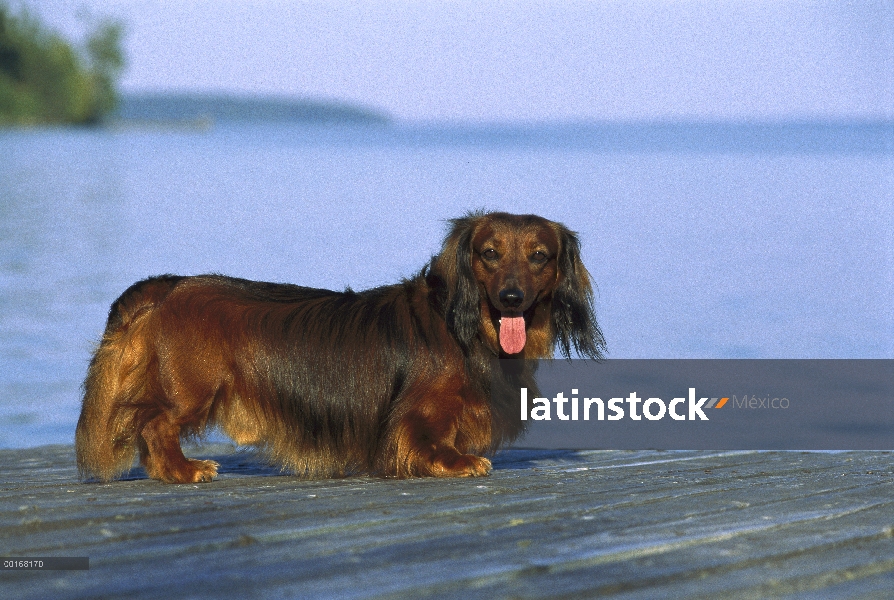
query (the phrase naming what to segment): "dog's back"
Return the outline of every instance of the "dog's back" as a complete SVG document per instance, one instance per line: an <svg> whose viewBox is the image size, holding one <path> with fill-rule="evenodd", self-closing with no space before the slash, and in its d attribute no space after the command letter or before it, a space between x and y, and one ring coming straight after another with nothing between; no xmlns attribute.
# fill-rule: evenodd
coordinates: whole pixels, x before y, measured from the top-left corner
<svg viewBox="0 0 894 600"><path fill-rule="evenodd" d="M390 401L400 394L411 370L450 351L439 343L437 356L424 347L437 341L421 332L417 319L429 320L430 305L421 279L361 292L342 292L211 275L188 277L162 276L135 283L113 303L104 335L91 363L84 386L84 401L76 433L76 448L80 474L108 481L131 469L137 450L149 475L166 481L215 476L209 461L187 461L172 444L162 452L148 450L154 436L169 438L170 434L154 433L159 421L176 420L177 438L202 432L215 424L240 445L255 445L265 450L275 462L296 473L315 476L331 476L353 471L374 471L382 447L379 439ZM191 466L201 469L206 462L208 473L189 473ZM416 315L411 304L415 292L420 292ZM165 460L151 460L153 454Z"/></svg>

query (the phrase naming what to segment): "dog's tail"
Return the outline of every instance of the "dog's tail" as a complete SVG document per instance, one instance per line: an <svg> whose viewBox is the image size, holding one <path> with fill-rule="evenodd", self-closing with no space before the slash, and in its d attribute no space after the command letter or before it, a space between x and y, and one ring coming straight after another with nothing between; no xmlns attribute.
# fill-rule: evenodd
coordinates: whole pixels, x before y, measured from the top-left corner
<svg viewBox="0 0 894 600"><path fill-rule="evenodd" d="M78 470L81 477L94 477L103 481L114 479L132 467L138 444L139 424L145 422L145 411L151 409L151 400L153 379L150 375L156 359L146 335L148 316L183 277L165 275L140 281L126 290L112 305L103 337L91 360L83 387L84 393L82 408L76 431L76 449Z"/></svg>

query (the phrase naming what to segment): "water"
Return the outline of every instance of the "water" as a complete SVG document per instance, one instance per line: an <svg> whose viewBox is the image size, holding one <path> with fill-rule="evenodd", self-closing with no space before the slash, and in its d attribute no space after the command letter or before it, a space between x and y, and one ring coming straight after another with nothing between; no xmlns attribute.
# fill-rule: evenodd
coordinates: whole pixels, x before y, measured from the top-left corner
<svg viewBox="0 0 894 600"><path fill-rule="evenodd" d="M890 125L866 129L823 127L740 128L712 133L711 127L694 125L674 130L624 127L343 129L300 126L231 125L205 131L123 129L119 131L42 130L0 132L0 447L26 447L49 443L71 443L80 403L80 387L91 350L101 334L109 304L132 282L153 274L220 272L236 276L333 288L366 288L415 274L438 249L447 219L477 208L539 213L581 232L584 260L598 285L597 312L613 358L893 358L894 350L894 131Z"/></svg>

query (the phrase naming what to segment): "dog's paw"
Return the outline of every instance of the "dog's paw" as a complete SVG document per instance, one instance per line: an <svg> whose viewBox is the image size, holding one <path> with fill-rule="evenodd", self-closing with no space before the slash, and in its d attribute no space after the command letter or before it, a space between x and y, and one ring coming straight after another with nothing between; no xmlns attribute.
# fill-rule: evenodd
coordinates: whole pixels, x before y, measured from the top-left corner
<svg viewBox="0 0 894 600"><path fill-rule="evenodd" d="M432 471L434 476L441 477L473 477L486 476L491 472L492 468L491 462L486 458L477 456L470 454L462 454L456 453L452 456L441 456L434 462Z"/></svg>
<svg viewBox="0 0 894 600"><path fill-rule="evenodd" d="M220 464L211 460L205 460L189 459L190 466L194 468L194 473L192 474L191 481L183 481L186 482L198 483L205 482L210 482L218 475L217 470Z"/></svg>
<svg viewBox="0 0 894 600"><path fill-rule="evenodd" d="M492 464L490 460L486 458L470 455L464 455L464 459L466 457L473 459L470 463L468 471L468 476L476 477L489 475L492 469Z"/></svg>
<svg viewBox="0 0 894 600"><path fill-rule="evenodd" d="M198 483L211 482L217 475L218 462L208 460L188 459L174 465L156 460L143 461L148 477L167 483Z"/></svg>

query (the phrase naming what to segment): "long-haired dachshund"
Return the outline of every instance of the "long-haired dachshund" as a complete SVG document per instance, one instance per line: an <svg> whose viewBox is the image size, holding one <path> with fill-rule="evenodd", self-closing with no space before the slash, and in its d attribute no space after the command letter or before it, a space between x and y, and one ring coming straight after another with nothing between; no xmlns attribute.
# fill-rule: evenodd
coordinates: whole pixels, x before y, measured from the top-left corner
<svg viewBox="0 0 894 600"><path fill-rule="evenodd" d="M90 363L76 436L79 473L107 481L131 469L137 451L148 476L172 483L211 481L217 474L217 462L185 458L180 440L217 425L237 443L259 446L281 467L311 478L363 472L394 477L487 475L492 464L481 456L514 439L523 429L513 385L535 386L529 359L551 358L556 345L563 354L600 358L605 344L593 313L591 287L574 232L538 216L472 213L455 220L439 254L414 279L361 292L341 292L215 276L158 276L134 284L112 304L103 338Z"/></svg>

